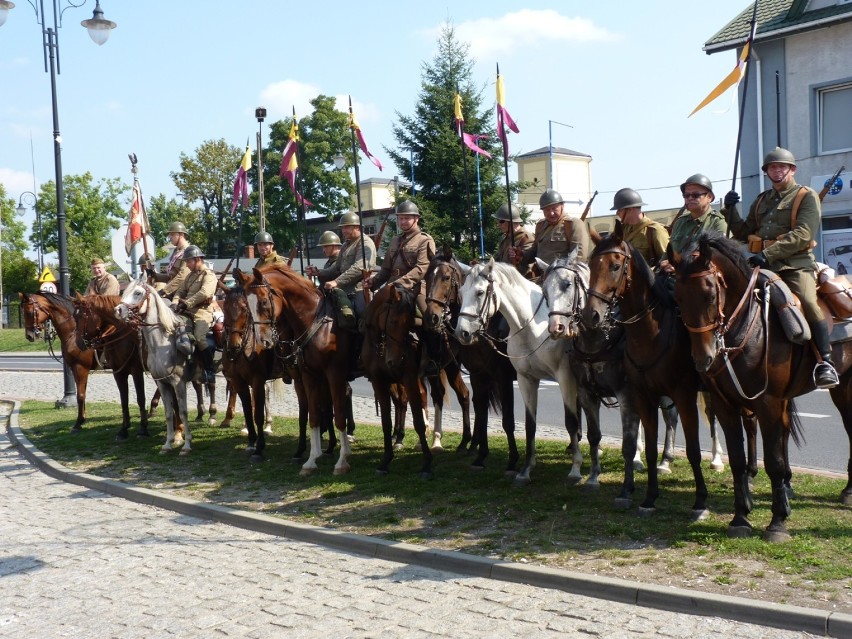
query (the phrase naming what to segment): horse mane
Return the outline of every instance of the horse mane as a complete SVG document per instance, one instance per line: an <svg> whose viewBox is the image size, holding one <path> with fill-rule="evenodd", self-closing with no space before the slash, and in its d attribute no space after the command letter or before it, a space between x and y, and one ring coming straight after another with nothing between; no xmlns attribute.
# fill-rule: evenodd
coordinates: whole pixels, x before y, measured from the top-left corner
<svg viewBox="0 0 852 639"><path fill-rule="evenodd" d="M694 272L700 268L696 263L700 253L706 254L711 249L720 253L724 256L746 277L750 277L752 270L742 252L742 245L738 242L728 238L718 232L710 231L703 231L690 245L683 253L683 258L681 270L685 275Z"/></svg>
<svg viewBox="0 0 852 639"><path fill-rule="evenodd" d="M70 314L73 315L75 309L72 300L66 296L61 294L46 291L38 293L50 302Z"/></svg>
<svg viewBox="0 0 852 639"><path fill-rule="evenodd" d="M317 295L319 294L316 287L311 280L300 275L284 262L276 262L260 267L257 271L264 275L274 273L278 273L287 278L297 286L303 289L305 293Z"/></svg>
<svg viewBox="0 0 852 639"><path fill-rule="evenodd" d="M179 323L178 316L172 311L170 307L154 288L147 284L141 284L148 290L149 298L156 306L160 325L161 325L167 334L172 334Z"/></svg>
<svg viewBox="0 0 852 639"><path fill-rule="evenodd" d="M524 277L518 269L511 264L495 261L493 264L493 270L503 276L513 286L519 286L525 289L530 290L536 289L540 291L540 287ZM483 268L489 265L486 263Z"/></svg>

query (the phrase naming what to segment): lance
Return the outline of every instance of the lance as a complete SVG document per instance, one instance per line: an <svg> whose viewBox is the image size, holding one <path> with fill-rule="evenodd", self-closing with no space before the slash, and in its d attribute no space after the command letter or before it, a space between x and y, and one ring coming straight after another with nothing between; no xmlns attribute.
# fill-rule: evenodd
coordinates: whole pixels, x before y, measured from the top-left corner
<svg viewBox="0 0 852 639"><path fill-rule="evenodd" d="M471 238L470 242L473 255L476 251L476 244L475 240L476 236L475 222L473 218L472 211L470 193L470 187L468 173L468 167L466 149L464 142L464 121L460 120L457 125L461 154L462 152L467 211L470 222ZM460 96L459 88L457 84L456 89L456 94Z"/></svg>
<svg viewBox="0 0 852 639"><path fill-rule="evenodd" d="M738 170L738 164L743 127L747 92L751 66L753 37L756 32L756 27L758 0L755 0L752 13L750 34L746 44L749 48L745 63L746 64L745 73L743 80L743 87L742 100L740 109L734 163L731 190L736 190L736 182Z"/></svg>
<svg viewBox="0 0 852 639"><path fill-rule="evenodd" d="M507 205L509 208L511 219L511 205L512 201L508 167L508 159L505 144L505 125L502 110L498 108L498 115L500 127L504 132L501 142L503 145L503 158L507 200ZM513 236L513 223L507 224L506 237L507 245L511 247ZM496 66L498 79L499 77L499 62Z"/></svg>
<svg viewBox="0 0 852 639"><path fill-rule="evenodd" d="M351 145L355 177L356 198L359 222L359 230L361 234L362 252L362 272L367 272L366 251L364 240L364 236L362 216L362 204L360 192L360 176L357 150L356 145L355 123L351 95L349 97L349 120L351 139Z"/></svg>
<svg viewBox="0 0 852 639"><path fill-rule="evenodd" d="M298 209L297 210L297 225L299 229L300 265L301 272L305 273L304 260L305 253L307 253L307 265L311 266L309 250L307 243L306 214L304 200L304 186L303 182L300 146L297 141L296 148L297 166L296 170L297 200ZM295 123L296 121L295 107L293 105L293 119ZM298 124L296 123L296 134L298 139Z"/></svg>
<svg viewBox="0 0 852 639"><path fill-rule="evenodd" d="M137 165L138 161L135 153L131 153L127 155L131 163L131 172L133 176L135 190L138 189L139 198L140 216L143 221L147 220L147 215L145 209L144 200L142 196L141 184L138 178L138 169ZM147 237L148 230L145 223L141 224L142 230L143 257L147 257L153 254L148 252ZM134 261L131 257L131 273L135 275L137 271L138 263L138 259ZM133 221L129 219L129 224Z"/></svg>
<svg viewBox="0 0 852 639"><path fill-rule="evenodd" d="M235 270L239 270L240 258L243 246L243 226L246 210L245 205L242 205L238 225L238 231L236 251L236 259ZM249 145L249 139L247 136L246 148L248 149ZM262 168L258 162L258 168L259 174ZM262 182L262 178L259 177L259 187Z"/></svg>

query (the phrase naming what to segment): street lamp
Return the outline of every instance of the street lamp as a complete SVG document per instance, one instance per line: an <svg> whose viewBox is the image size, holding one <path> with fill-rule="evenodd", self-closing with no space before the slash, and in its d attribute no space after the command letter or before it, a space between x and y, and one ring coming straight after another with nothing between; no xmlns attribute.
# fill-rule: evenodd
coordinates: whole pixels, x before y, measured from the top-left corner
<svg viewBox="0 0 852 639"><path fill-rule="evenodd" d="M262 149L262 124L267 115L267 110L263 106L255 108L255 116L258 122L259 127L257 135L258 163L258 196L259 218L259 231L262 232L266 231L265 205L263 172Z"/></svg>
<svg viewBox="0 0 852 639"><path fill-rule="evenodd" d="M23 216L28 208L24 203L26 198L27 203L31 205L35 213L37 234L38 239L37 248L39 275L43 272L43 241L41 221L40 211L38 206L38 202L36 194L30 191L26 191L21 194L16 211L19 216Z"/></svg>
<svg viewBox="0 0 852 639"><path fill-rule="evenodd" d="M59 130L56 82L56 75L61 73L59 58L58 29L62 26L61 21L62 13L70 7L78 8L84 5L86 0L77 5L68 0L65 8L58 12L59 0L52 0L53 26L48 26L43 0L38 0L38 7L34 1L30 2L36 14L37 23L42 27L45 72L50 72L56 183L56 198L60 291L64 295L70 295L70 270L68 264L66 226L66 217L61 159L61 135ZM114 22L104 19L99 0L97 0L92 18L81 22L82 26L86 27L92 40L99 45L104 44L108 38L111 30L117 26ZM67 407L76 405L76 392L74 378L67 363L64 367L64 397L56 402L57 407ZM0 5L0 13L7 12L15 5L7 0L1 0ZM0 15L0 26L6 19Z"/></svg>
<svg viewBox="0 0 852 639"><path fill-rule="evenodd" d="M549 188L552 189L554 188L553 172L553 156L552 133L552 124L558 124L565 127L570 128L574 126L551 120L548 120L549 126Z"/></svg>

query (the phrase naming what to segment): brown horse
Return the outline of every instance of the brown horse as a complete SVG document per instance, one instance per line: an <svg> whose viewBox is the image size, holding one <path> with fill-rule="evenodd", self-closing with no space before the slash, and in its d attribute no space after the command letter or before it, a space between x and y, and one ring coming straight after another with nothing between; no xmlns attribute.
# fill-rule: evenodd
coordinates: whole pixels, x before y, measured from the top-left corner
<svg viewBox="0 0 852 639"><path fill-rule="evenodd" d="M464 450L469 444L471 451L476 451L477 455L471 466L481 469L489 452L487 433L489 409L493 408L501 413L503 430L506 434L509 450L509 456L505 473L515 474L519 455L515 437L514 404L513 382L517 377L515 370L507 356L505 340L497 339L495 330L465 346L460 343L454 334L461 303L459 291L464 278L461 266L453 256L451 249L446 247L431 260L426 276L427 306L423 322L425 329L438 332L441 336L442 347L447 360L456 360L468 370L471 384L474 413L473 436L466 428L458 450Z"/></svg>
<svg viewBox="0 0 852 639"><path fill-rule="evenodd" d="M679 267L675 291L683 320L690 332L694 364L708 385L720 399L713 403L725 430L735 491L735 515L728 530L730 536L751 535L752 527L747 519L753 503L743 468L742 432L732 415L743 405L757 414L764 445L764 465L772 483L772 518L764 536L769 541L781 541L788 538L785 522L791 512L784 480L789 479L788 440L791 435L797 444L801 436L801 427L791 399L815 389L812 374L817 358L810 344L795 344L787 339L776 311L769 302L769 291L757 296L759 285L756 271L746 264L739 244L718 235L702 235ZM829 392L839 411L852 449L852 342L846 341L833 345L833 358L840 374L840 384ZM847 484L839 496L844 504L852 504L852 465L850 461Z"/></svg>
<svg viewBox="0 0 852 639"><path fill-rule="evenodd" d="M78 414L71 432L79 432L86 420L86 394L89 371L97 368L96 347L102 346L112 367L112 374L118 388L122 413L122 425L115 437L119 440L126 440L130 424L128 376L133 377L140 414L139 436L148 436L148 416L145 404L144 377L138 342L135 333L124 328L112 331L110 336L105 335L107 324L94 319L90 313L76 319L74 301L61 295L44 292L31 294L19 293L21 308L25 321L25 335L31 343L40 337L48 320L52 321L60 340L63 360L69 367L75 379ZM100 303L104 297L117 303L118 296L95 296Z"/></svg>
<svg viewBox="0 0 852 639"><path fill-rule="evenodd" d="M623 326L626 334L625 356L624 361L634 405L639 414L645 434L648 469L648 484L646 496L639 511L653 511L659 492L657 463L658 453L658 408L661 397L668 396L672 399L682 420L688 459L693 471L696 487L692 515L695 520L707 516L707 489L701 467L701 453L698 434L697 396L700 380L689 358L689 340L686 330L679 320L672 296L655 282L655 276L641 255L624 240L621 223L617 221L613 233L598 243L589 259L590 277L587 302L581 316L583 324L589 329L613 330L617 326ZM619 309L622 319L616 317Z"/></svg>

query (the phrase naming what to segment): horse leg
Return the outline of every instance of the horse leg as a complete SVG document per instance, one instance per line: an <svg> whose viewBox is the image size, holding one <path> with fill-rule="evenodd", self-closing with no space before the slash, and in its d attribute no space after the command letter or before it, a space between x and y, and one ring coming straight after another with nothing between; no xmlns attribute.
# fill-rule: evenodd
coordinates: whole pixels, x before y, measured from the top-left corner
<svg viewBox="0 0 852 639"><path fill-rule="evenodd" d="M535 447L536 431L537 399L539 384L538 378L518 374L518 386L525 403L525 431L526 441L525 462L521 471L514 479L514 485L528 485L531 480L530 474L536 463L536 454Z"/></svg>
<svg viewBox="0 0 852 639"><path fill-rule="evenodd" d="M272 434L272 416L271 412L268 408L264 416L263 429L266 434ZM267 396L271 396L274 382L267 382L265 386L265 391Z"/></svg>
<svg viewBox="0 0 852 639"><path fill-rule="evenodd" d="M189 424L187 408L187 399L186 384L181 380L176 380L174 388L175 395L177 399L178 410L185 427L183 447L180 452L181 457L191 453L191 442L192 438Z"/></svg>
<svg viewBox="0 0 852 639"><path fill-rule="evenodd" d="M122 425L116 436L116 441L126 441L128 437L128 433L130 425L129 398L129 388L127 375L126 371L117 372L113 372L113 377L119 391L119 396L121 405L122 419Z"/></svg>
<svg viewBox="0 0 852 639"><path fill-rule="evenodd" d="M153 417L156 411L156 408L159 406L161 397L161 392L158 387L151 400L150 407L148 411L148 418Z"/></svg>
<svg viewBox="0 0 852 639"><path fill-rule="evenodd" d="M196 400L197 412L195 421L199 422L203 421L205 410L203 395L203 385L198 381L193 380L192 385L196 394Z"/></svg>
<svg viewBox="0 0 852 639"><path fill-rule="evenodd" d="M262 462L265 448L265 433L264 429L260 427L268 410L266 399L266 388L262 376L253 376L251 384L251 398L252 402L250 435L252 432L255 437L253 453L249 459L253 462Z"/></svg>
<svg viewBox="0 0 852 639"><path fill-rule="evenodd" d="M687 458L692 469L695 483L695 501L692 507L692 520L697 521L706 518L709 514L707 507L707 498L708 492L701 465L702 460L698 427L697 392L687 389L680 391L673 398L678 409L682 424L686 447Z"/></svg>
<svg viewBox="0 0 852 639"><path fill-rule="evenodd" d="M351 386L347 381L346 388L346 436L350 443L354 442L355 438L354 436L355 428L355 424L352 400L352 390Z"/></svg>
<svg viewBox="0 0 852 639"><path fill-rule="evenodd" d="M405 387L412 409L414 429L418 436L423 459L420 475L421 479L428 479L432 477L431 465L433 456L427 440L427 426L424 417L424 404L425 390L416 371L407 371ZM438 414L438 407L436 407L436 419Z"/></svg>
<svg viewBox="0 0 852 639"><path fill-rule="evenodd" d="M474 417L472 437L469 447L464 441L464 436L456 452L477 452L477 456L470 466L474 469L483 469L485 460L489 453L488 436L487 432L489 411L489 387L491 380L487 379L480 373L471 373L472 399L474 410Z"/></svg>
<svg viewBox="0 0 852 639"><path fill-rule="evenodd" d="M386 475L389 471L389 467L394 455L395 444L393 438L390 408L391 404L391 385L377 377L371 381L375 397L379 405L383 436L383 454L377 469L377 474ZM397 422L400 415L404 419L407 402L401 398L397 390L394 394L394 403L397 407Z"/></svg>
<svg viewBox="0 0 852 639"><path fill-rule="evenodd" d="M472 437L470 419L470 410L471 400L470 391L464 381L460 367L454 363L447 368L447 373L448 379L452 380L451 384L462 411L462 428L463 430L462 441L472 442ZM463 451L467 449L467 444L464 445L460 444L456 451Z"/></svg>
<svg viewBox="0 0 852 639"><path fill-rule="evenodd" d="M79 433L82 429L83 425L86 420L86 405L85 407L87 385L89 373L88 367L78 362L68 366L71 368L75 383L76 388L77 414L77 419L74 425L70 428L71 433Z"/></svg>
<svg viewBox="0 0 852 639"><path fill-rule="evenodd" d="M699 413L704 415L708 423L711 437L711 469L717 472L723 472L725 467L722 457L724 452L718 432L711 394L706 391L699 392L699 402L703 405Z"/></svg>
<svg viewBox="0 0 852 639"><path fill-rule="evenodd" d="M839 410L847 436L849 443L849 449L852 453L852 414L850 414L850 406L852 406L852 375L844 374L841 378L841 383L837 386L829 391L833 402ZM852 455L851 455L847 462L847 483L840 494L840 500L843 505L852 505Z"/></svg>
<svg viewBox="0 0 852 639"><path fill-rule="evenodd" d="M587 433L590 450L590 470L589 475L585 483L586 489L596 490L600 488L599 477L601 471L600 458L600 442L602 438L599 417L600 401L585 390L578 390L579 394L580 402L587 417ZM579 441L576 447L579 450Z"/></svg>
<svg viewBox="0 0 852 639"><path fill-rule="evenodd" d="M758 472L757 447L757 434L759 426L756 414L752 411L744 408L742 411L742 424L746 434L747 450L747 464L748 474L750 478L756 477Z"/></svg>
<svg viewBox="0 0 852 639"><path fill-rule="evenodd" d="M790 536L786 529L786 521L791 511L786 488L784 484L786 473L786 438L783 431L790 429L790 419L788 413L788 400L768 396L764 396L761 404L755 406L761 428L764 447L764 466L771 482L772 492L772 518L764 533L764 540L772 542L786 541Z"/></svg>
<svg viewBox="0 0 852 639"><path fill-rule="evenodd" d="M639 451L638 441L640 433L640 419L633 403L631 395L626 387L622 387L617 395L622 426L622 455L625 467L624 477L621 490L615 501L615 508L626 510L632 506L632 498L635 488L635 474L636 469L634 461Z"/></svg>
<svg viewBox="0 0 852 639"><path fill-rule="evenodd" d="M302 466L300 472L300 476L305 477L309 476L315 472L318 467L316 461L322 454L321 427L321 405L323 397L318 385L318 380L314 379L306 380L303 372L303 380L305 392L308 400L308 416L311 434L309 452L307 461Z"/></svg>
<svg viewBox="0 0 852 639"><path fill-rule="evenodd" d="M658 472L665 474L671 473L670 465L674 460L674 450L677 426L679 418L675 404L669 397L663 396L659 404L665 426L665 430L664 447L661 462L658 467Z"/></svg>
<svg viewBox="0 0 852 639"><path fill-rule="evenodd" d="M341 374L343 366L326 378L331 388L332 400L334 407L334 428L330 429L329 438L330 444L329 453L334 452L332 442L335 435L335 429L339 432L340 452L338 459L333 471L333 475L342 475L348 473L351 469L348 459L351 453L351 447L347 432L347 408L351 406L351 391L345 374Z"/></svg>
<svg viewBox="0 0 852 639"><path fill-rule="evenodd" d="M517 464L519 460L519 452L517 446L515 435L514 394L513 381L512 376L508 374L500 375L499 388L499 392L501 396L501 410L502 414L501 424L507 439L508 453L507 465L505 471L505 475L514 477L517 473ZM487 425L487 411L486 413L486 427Z"/></svg>
<svg viewBox="0 0 852 639"><path fill-rule="evenodd" d="M215 377L213 380L208 382L206 386L208 392L209 400L208 416L207 425L212 427L216 425L216 416L218 412L218 408L216 402L216 386Z"/></svg>
<svg viewBox="0 0 852 639"><path fill-rule="evenodd" d="M144 372L141 366L135 366L131 374L133 378L137 401L140 414L140 425L137 437L148 437L149 433L148 429L149 415L146 409L145 389Z"/></svg>
<svg viewBox="0 0 852 639"><path fill-rule="evenodd" d="M432 392L432 399L434 415L431 450L435 452L443 452L442 439L442 424L444 400L446 393L446 388L443 382L447 379L444 371L441 371L441 375L436 378L429 378L429 382ZM469 435L469 422L468 424L468 437Z"/></svg>
<svg viewBox="0 0 852 639"><path fill-rule="evenodd" d="M226 380L226 386L227 404L225 418L220 423L220 428L229 428L235 415L235 406L237 397L237 393L235 392L233 382L230 380Z"/></svg>
<svg viewBox="0 0 852 639"><path fill-rule="evenodd" d="M308 414L308 401L306 392L300 375L293 376L293 387L296 394L299 414L298 416L299 432L297 445L297 449L294 453L291 458L293 462L299 462L304 458L307 447L307 431L309 415Z"/></svg>
<svg viewBox="0 0 852 639"><path fill-rule="evenodd" d="M396 384L390 385L389 395L394 407L394 411L392 443L394 450L400 450L403 446L406 416L407 416L408 405L407 398L400 394L401 387Z"/></svg>
<svg viewBox="0 0 852 639"><path fill-rule="evenodd" d="M248 437L248 441L246 449L248 453L255 453L257 442L257 435L253 413L253 404L252 390L248 383L241 377L235 377L232 383L232 387L234 395L239 397L241 403L245 424L244 430Z"/></svg>
<svg viewBox="0 0 852 639"><path fill-rule="evenodd" d="M655 503L659 493L657 462L658 456L658 401L650 396L646 389L642 389L639 384L633 383L637 380L631 379L629 390L633 405L638 413L644 431L646 463L648 476L646 496L639 507L639 516L647 516L655 513Z"/></svg>
<svg viewBox="0 0 852 639"><path fill-rule="evenodd" d="M177 413L175 405L175 398L173 389L164 381L157 381L157 385L160 391L163 403L166 421L166 440L164 444L161 448L161 454L165 454L173 449L175 442L175 421L177 418Z"/></svg>
<svg viewBox="0 0 852 639"><path fill-rule="evenodd" d="M740 409L714 394L713 401L714 412L724 434L728 451L728 460L733 480L734 496L734 516L727 528L727 536L733 538L751 537L753 528L748 518L753 506L746 453L744 446L744 426L743 413ZM753 454L749 450L749 458Z"/></svg>

